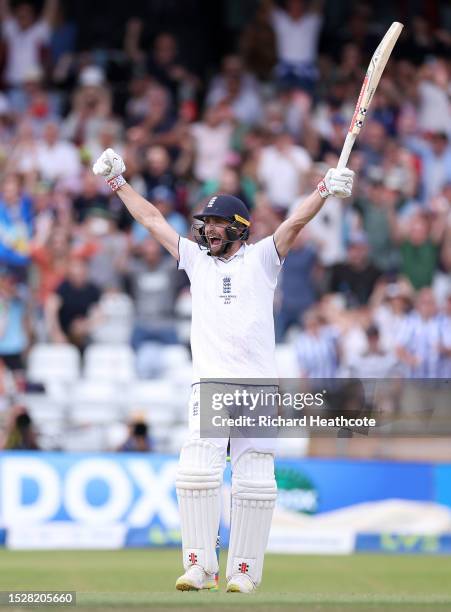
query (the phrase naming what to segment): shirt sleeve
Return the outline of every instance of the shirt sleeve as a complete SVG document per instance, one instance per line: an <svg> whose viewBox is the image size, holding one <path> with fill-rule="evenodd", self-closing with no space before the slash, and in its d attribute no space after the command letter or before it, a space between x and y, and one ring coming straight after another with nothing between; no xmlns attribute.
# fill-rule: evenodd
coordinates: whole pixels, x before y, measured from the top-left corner
<svg viewBox="0 0 451 612"><path fill-rule="evenodd" d="M263 267L271 281L275 281L280 270L284 260L281 259L277 251L274 239L274 234L261 240L254 245L255 251Z"/></svg>
<svg viewBox="0 0 451 612"><path fill-rule="evenodd" d="M322 15L316 12L311 13L305 17L306 21L308 20L309 25L312 30L314 30L319 31L322 26L323 20Z"/></svg>
<svg viewBox="0 0 451 612"><path fill-rule="evenodd" d="M178 270L185 270L191 281L192 272L193 272L195 263L198 257L202 255L198 245L193 242L192 241L181 236L179 239L179 253Z"/></svg>
<svg viewBox="0 0 451 612"><path fill-rule="evenodd" d="M286 21L286 15L283 10L282 10L278 8L275 8L271 10L270 17L271 25L272 25L274 29L280 28L282 26L283 28L283 22Z"/></svg>
<svg viewBox="0 0 451 612"><path fill-rule="evenodd" d="M9 17L5 19L1 25L1 30L3 35L7 40L13 38L17 33L18 29L16 21L13 18Z"/></svg>
<svg viewBox="0 0 451 612"><path fill-rule="evenodd" d="M51 29L48 23L44 20L38 20L33 27L33 32L39 42L46 44L50 41Z"/></svg>
<svg viewBox="0 0 451 612"><path fill-rule="evenodd" d="M407 349L410 343L411 338L413 329L412 321L410 317L406 317L401 323L398 332L396 336L396 345L403 348Z"/></svg>
<svg viewBox="0 0 451 612"><path fill-rule="evenodd" d="M440 329L441 342L446 349L451 349L451 319L447 317L448 318L443 318L441 322Z"/></svg>

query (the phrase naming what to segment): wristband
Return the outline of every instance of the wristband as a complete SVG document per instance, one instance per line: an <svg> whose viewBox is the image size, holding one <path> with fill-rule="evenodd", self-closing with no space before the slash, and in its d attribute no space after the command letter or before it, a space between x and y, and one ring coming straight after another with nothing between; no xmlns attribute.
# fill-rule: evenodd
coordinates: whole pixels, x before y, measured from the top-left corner
<svg viewBox="0 0 451 612"><path fill-rule="evenodd" d="M317 189L319 193L322 198L327 198L330 194L326 186L324 179L320 181L317 186Z"/></svg>
<svg viewBox="0 0 451 612"><path fill-rule="evenodd" d="M113 192L117 191L119 188L126 184L126 181L122 174L112 178L106 181L108 185L109 185Z"/></svg>

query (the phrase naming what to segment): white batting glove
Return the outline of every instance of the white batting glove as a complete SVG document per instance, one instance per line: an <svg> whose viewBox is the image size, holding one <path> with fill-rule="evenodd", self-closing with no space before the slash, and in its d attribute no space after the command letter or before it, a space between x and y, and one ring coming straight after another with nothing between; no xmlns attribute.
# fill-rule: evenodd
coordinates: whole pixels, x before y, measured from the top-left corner
<svg viewBox="0 0 451 612"><path fill-rule="evenodd" d="M113 191L116 191L119 187L123 186L126 182L122 174L127 169L121 156L112 149L108 148L102 153L93 166L93 171L95 175L103 176Z"/></svg>
<svg viewBox="0 0 451 612"><path fill-rule="evenodd" d="M338 169L336 168L330 168L326 174L323 180L318 183L317 189L321 196L321 197L326 198L330 195L340 198L349 198L352 192L354 176L354 172L347 168Z"/></svg>

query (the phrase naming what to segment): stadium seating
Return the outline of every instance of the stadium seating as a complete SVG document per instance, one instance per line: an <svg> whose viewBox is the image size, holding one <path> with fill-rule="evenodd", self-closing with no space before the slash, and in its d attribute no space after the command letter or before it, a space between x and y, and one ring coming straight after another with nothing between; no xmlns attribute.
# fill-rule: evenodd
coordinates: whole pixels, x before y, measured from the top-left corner
<svg viewBox="0 0 451 612"><path fill-rule="evenodd" d="M102 296L99 306L102 318L100 325L94 330L92 336L95 343L109 343L113 344L128 343L131 336L134 312L134 306L133 302L129 296L123 293L107 293Z"/></svg>
<svg viewBox="0 0 451 612"><path fill-rule="evenodd" d="M79 352L74 346L66 344L62 345L56 344L43 344L35 344L31 349L28 357L27 370L27 379L33 382L40 382L44 384L58 381L65 383L71 383L77 380L80 376L80 356Z"/></svg>
<svg viewBox="0 0 451 612"><path fill-rule="evenodd" d="M162 352L161 344L156 342L144 342L138 349L136 357L136 368L137 374L140 379L154 379L159 378L162 376L164 369L164 363L161 357L161 350Z"/></svg>
<svg viewBox="0 0 451 612"><path fill-rule="evenodd" d="M179 368L183 368L187 366L191 367L189 350L184 345L164 345L154 342L146 342L142 344L137 353L136 366L138 376L142 379L151 379L166 376L168 372L176 372Z"/></svg>
<svg viewBox="0 0 451 612"><path fill-rule="evenodd" d="M126 408L129 415L133 415L138 413L146 416L149 423L153 425L160 424L169 425L176 419L178 411L178 397L171 385L166 381L140 381L133 384L128 391L126 399Z"/></svg>
<svg viewBox="0 0 451 612"><path fill-rule="evenodd" d="M84 358L84 377L89 380L100 381L108 381L120 383L128 383L136 378L135 361L135 356L130 346L126 344L92 344L86 350Z"/></svg>
<svg viewBox="0 0 451 612"><path fill-rule="evenodd" d="M155 449L161 451L170 450L175 426L186 432L186 407L189 401L191 378L191 363L188 349L184 346L166 346L156 343L145 343L141 350L145 359L153 361L153 372L149 365L139 367L139 352L137 362L133 351L127 343L97 342L87 348L82 359L78 350L70 345L36 344L30 352L27 368L27 375L30 381L43 383L46 392L24 394L21 400L28 408L35 424L41 447L47 450L58 449L73 451L114 450L119 447L128 430L128 422L138 415L143 417L150 425ZM118 298L118 305L127 313L127 300L122 300L122 296L113 295L110 300ZM141 380L137 377L144 374L148 380Z"/></svg>
<svg viewBox="0 0 451 612"><path fill-rule="evenodd" d="M120 394L120 388L117 384L103 380L81 380L73 385L70 396L69 405L69 420L72 425L107 424L123 418L123 407Z"/></svg>
<svg viewBox="0 0 451 612"><path fill-rule="evenodd" d="M108 442L107 430L104 424L98 424L96 425L86 425L78 427L70 427L65 431L63 439L61 441L61 449L68 452L86 452L110 450Z"/></svg>

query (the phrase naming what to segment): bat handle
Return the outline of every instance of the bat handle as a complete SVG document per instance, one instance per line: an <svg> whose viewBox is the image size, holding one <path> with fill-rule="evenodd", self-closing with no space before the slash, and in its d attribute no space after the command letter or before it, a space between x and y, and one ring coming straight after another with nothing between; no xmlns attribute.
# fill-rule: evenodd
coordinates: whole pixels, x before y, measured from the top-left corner
<svg viewBox="0 0 451 612"><path fill-rule="evenodd" d="M343 146L337 166L338 169L345 168L348 162L356 137L356 135L348 132Z"/></svg>

